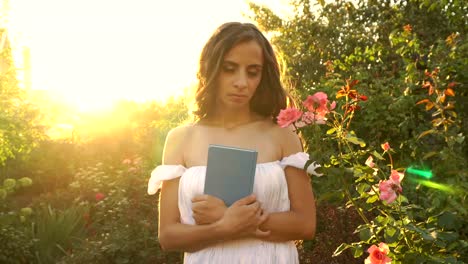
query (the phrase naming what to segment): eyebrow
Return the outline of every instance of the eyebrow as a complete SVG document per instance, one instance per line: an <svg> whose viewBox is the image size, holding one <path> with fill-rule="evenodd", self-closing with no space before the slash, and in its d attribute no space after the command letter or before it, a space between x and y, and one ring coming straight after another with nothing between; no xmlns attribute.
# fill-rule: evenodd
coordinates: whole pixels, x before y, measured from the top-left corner
<svg viewBox="0 0 468 264"><path fill-rule="evenodd" d="M223 64L228 64L230 66L238 66L238 64L232 61L226 60L225 61L224 59ZM257 68L262 69L263 67L263 65L259 64L252 64L247 66L249 68Z"/></svg>

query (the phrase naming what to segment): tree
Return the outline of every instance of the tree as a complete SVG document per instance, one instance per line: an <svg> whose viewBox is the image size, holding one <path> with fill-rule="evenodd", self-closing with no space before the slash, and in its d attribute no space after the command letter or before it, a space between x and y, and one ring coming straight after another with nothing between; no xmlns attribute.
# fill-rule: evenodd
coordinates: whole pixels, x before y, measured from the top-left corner
<svg viewBox="0 0 468 264"><path fill-rule="evenodd" d="M19 155L28 154L31 150L43 136L43 129L38 123L38 117L39 109L27 101L26 92L19 87L19 83L16 77L16 72L12 57L11 49L7 40L0 50L0 62L1 66L0 71L0 166L4 165L8 159L13 159ZM6 29L0 29L0 34L6 41Z"/></svg>

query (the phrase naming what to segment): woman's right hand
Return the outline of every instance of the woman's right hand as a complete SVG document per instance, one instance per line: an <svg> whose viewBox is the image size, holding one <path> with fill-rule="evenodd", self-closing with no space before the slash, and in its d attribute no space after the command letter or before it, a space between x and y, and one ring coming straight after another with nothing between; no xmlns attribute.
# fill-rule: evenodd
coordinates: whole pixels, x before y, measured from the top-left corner
<svg viewBox="0 0 468 264"><path fill-rule="evenodd" d="M253 236L260 238L269 234L269 231L260 231L259 226L268 219L268 214L262 211L260 204L254 195L249 195L235 202L225 210L223 217L219 221L220 226L230 234L234 238L249 236Z"/></svg>

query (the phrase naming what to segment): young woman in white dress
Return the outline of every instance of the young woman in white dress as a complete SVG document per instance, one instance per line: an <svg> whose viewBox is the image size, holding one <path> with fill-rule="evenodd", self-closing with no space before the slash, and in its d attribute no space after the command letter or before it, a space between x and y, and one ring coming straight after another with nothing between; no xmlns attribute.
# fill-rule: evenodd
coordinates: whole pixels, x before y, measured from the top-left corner
<svg viewBox="0 0 468 264"><path fill-rule="evenodd" d="M159 243L164 250L185 251L183 263L298 263L298 255L294 240L314 238L316 222L316 212L314 198L309 176L303 168L308 158L297 135L289 128L280 128L275 121L279 111L287 106L288 97L281 84L279 67L271 45L261 32L253 24L232 22L221 25L210 38L201 53L198 76L199 82L196 95L197 109L194 113L197 119L193 124L177 127L170 131L167 137L163 157L163 163L152 172L147 193L154 194L161 188L159 203ZM258 157L253 194L239 200L228 207L218 198L203 194L208 148L209 143L258 150Z"/></svg>

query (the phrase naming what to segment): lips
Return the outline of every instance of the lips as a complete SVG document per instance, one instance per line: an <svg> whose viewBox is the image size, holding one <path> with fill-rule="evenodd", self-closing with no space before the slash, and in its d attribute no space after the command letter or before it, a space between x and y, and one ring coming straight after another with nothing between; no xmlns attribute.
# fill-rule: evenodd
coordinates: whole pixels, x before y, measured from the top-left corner
<svg viewBox="0 0 468 264"><path fill-rule="evenodd" d="M237 94L228 94L228 96L232 98L236 98L240 99L247 98L247 95Z"/></svg>

